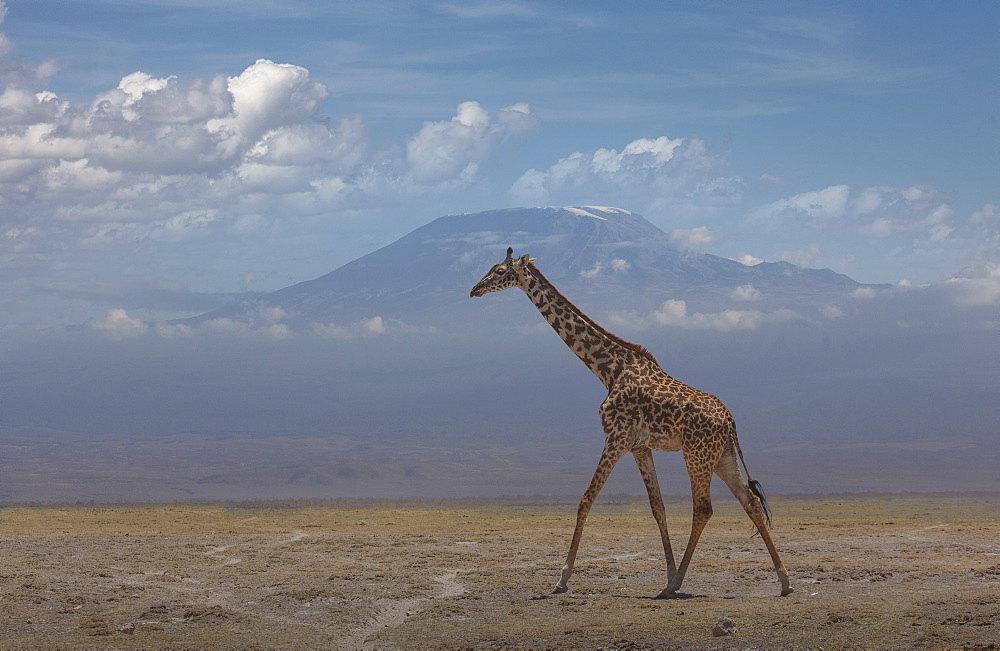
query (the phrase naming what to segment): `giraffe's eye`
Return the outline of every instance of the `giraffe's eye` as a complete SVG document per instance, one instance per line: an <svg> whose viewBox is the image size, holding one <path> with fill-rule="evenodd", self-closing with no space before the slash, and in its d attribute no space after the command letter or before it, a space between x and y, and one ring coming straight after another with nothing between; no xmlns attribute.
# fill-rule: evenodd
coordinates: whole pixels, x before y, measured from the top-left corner
<svg viewBox="0 0 1000 651"><path fill-rule="evenodd" d="M497 273L502 274L506 273L507 269L505 266L501 266L496 269Z"/></svg>

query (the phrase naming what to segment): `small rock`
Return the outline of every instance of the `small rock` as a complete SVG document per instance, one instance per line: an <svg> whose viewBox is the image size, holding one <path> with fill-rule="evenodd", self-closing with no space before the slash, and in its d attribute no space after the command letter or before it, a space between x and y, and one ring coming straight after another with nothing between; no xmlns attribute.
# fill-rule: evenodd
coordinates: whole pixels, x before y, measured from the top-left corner
<svg viewBox="0 0 1000 651"><path fill-rule="evenodd" d="M855 623L855 620L849 615L842 614L838 613L831 613L826 620L825 624L830 625L842 623L851 624Z"/></svg>
<svg viewBox="0 0 1000 651"><path fill-rule="evenodd" d="M718 637L733 634L737 629L735 622L729 618L725 617L717 621L712 630L713 636Z"/></svg>
<svg viewBox="0 0 1000 651"><path fill-rule="evenodd" d="M135 633L136 627L135 623L129 622L118 628L119 632L130 635Z"/></svg>

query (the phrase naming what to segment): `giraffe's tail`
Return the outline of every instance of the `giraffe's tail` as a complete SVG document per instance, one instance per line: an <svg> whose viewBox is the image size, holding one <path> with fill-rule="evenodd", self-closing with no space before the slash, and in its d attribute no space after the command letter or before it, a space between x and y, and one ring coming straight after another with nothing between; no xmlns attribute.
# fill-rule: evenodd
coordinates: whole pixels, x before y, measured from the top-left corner
<svg viewBox="0 0 1000 651"><path fill-rule="evenodd" d="M748 486L750 490L759 500L765 519L768 528L771 528L771 515L769 506L761 485L758 481L751 479L748 482Z"/></svg>
<svg viewBox="0 0 1000 651"><path fill-rule="evenodd" d="M733 434L733 441L741 463L747 476L748 487L752 494L758 498L766 523L767 527L771 528L771 512L765 495L760 482L751 478L742 453L734 427Z"/></svg>

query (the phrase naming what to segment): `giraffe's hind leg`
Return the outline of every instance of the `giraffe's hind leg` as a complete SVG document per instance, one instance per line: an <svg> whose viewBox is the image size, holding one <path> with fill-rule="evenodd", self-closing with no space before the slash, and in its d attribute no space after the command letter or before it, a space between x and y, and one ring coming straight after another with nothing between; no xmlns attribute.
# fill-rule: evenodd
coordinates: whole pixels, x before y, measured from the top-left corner
<svg viewBox="0 0 1000 651"><path fill-rule="evenodd" d="M780 596L785 596L794 591L789 584L788 574L781 561L768 529L762 507L758 498L752 494L739 468L735 450L729 449L721 458L716 468L716 473L722 478L743 507L756 527L770 555L782 587Z"/></svg>
<svg viewBox="0 0 1000 651"><path fill-rule="evenodd" d="M685 450L685 460L691 480L693 509L691 533L683 556L677 571L664 590L656 598L670 598L678 591L684 579L688 567L701 534L713 513L710 491L712 472L696 459L691 458Z"/></svg>
<svg viewBox="0 0 1000 651"><path fill-rule="evenodd" d="M668 583L673 579L676 573L676 566L668 533L664 505L657 478L651 450L647 448L632 451L646 487L652 513L659 529L667 565L667 573Z"/></svg>
<svg viewBox="0 0 1000 651"><path fill-rule="evenodd" d="M553 590L553 594L564 593L568 591L568 581L572 573L586 518L592 505L617 461L625 454L626 450L615 447L610 442L606 443L599 462L589 486L582 497L579 504L575 528L567 558L559 581Z"/></svg>

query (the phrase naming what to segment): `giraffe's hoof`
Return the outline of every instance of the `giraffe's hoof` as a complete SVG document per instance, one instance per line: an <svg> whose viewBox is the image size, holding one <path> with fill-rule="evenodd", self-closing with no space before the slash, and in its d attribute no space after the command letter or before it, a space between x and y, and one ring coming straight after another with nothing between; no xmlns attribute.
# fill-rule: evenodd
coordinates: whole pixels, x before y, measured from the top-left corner
<svg viewBox="0 0 1000 651"><path fill-rule="evenodd" d="M794 592L794 589L790 587L783 587L781 593L780 597L781 596L783 597L788 595Z"/></svg>
<svg viewBox="0 0 1000 651"><path fill-rule="evenodd" d="M676 589L671 590L669 587L661 591L654 599L669 599L676 598L677 594Z"/></svg>
<svg viewBox="0 0 1000 651"><path fill-rule="evenodd" d="M568 592L568 586L564 586L558 585L553 589L552 594L560 594Z"/></svg>

